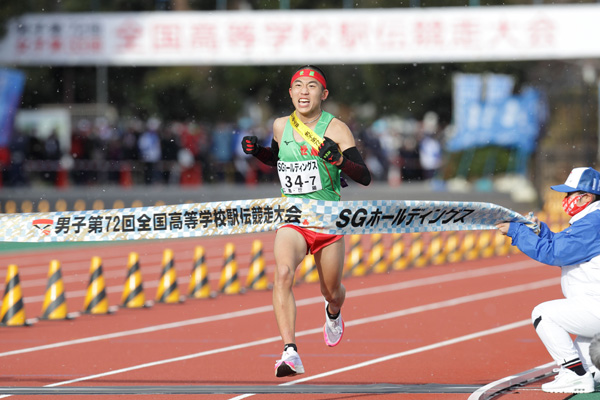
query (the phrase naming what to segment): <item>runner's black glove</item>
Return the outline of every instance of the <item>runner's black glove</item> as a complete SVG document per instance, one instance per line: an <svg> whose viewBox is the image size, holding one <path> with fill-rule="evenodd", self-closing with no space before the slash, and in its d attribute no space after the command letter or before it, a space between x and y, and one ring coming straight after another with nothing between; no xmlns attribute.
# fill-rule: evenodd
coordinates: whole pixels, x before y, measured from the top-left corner
<svg viewBox="0 0 600 400"><path fill-rule="evenodd" d="M336 142L327 137L325 137L323 142L319 149L319 157L328 162L333 164L337 162L341 158L342 154L340 153L339 148Z"/></svg>
<svg viewBox="0 0 600 400"><path fill-rule="evenodd" d="M242 140L242 146L244 153L254 155L258 153L260 147L257 142L257 137L255 136L245 136Z"/></svg>

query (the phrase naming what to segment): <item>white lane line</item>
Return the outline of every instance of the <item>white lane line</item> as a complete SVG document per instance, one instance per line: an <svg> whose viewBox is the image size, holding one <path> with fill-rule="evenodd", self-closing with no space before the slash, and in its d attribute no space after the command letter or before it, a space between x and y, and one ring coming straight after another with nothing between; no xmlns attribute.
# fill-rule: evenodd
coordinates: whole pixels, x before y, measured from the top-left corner
<svg viewBox="0 0 600 400"><path fill-rule="evenodd" d="M266 312L272 312L272 306L269 305L236 312L198 318L171 323L156 325L148 327L88 337L38 346L0 353L0 357L4 357L50 349L52 349L74 345L112 339L129 336L155 332L163 330L174 329L192 325L212 322L234 318L254 315ZM322 301L321 297L319 300Z"/></svg>
<svg viewBox="0 0 600 400"><path fill-rule="evenodd" d="M204 317L165 324L154 325L149 327L100 335L20 349L0 353L0 357L4 357L80 344L112 339L116 338L155 332L170 329L175 329L187 326L212 322L234 318L245 317L267 312L272 312L272 305L267 305L240 311ZM465 279L509 272L534 267L540 267L540 263L520 262L442 275L369 288L347 291L348 298L395 291ZM324 299L320 296L305 299L301 299L296 302L298 307L321 303ZM557 283L558 278L554 278Z"/></svg>
<svg viewBox="0 0 600 400"><path fill-rule="evenodd" d="M360 325L404 316L432 310L464 304L477 301L521 292L525 292L555 285L560 284L560 278L550 278L545 280L503 288L455 298L414 307L406 309L370 317L363 318L345 322L346 326Z"/></svg>
<svg viewBox="0 0 600 400"><path fill-rule="evenodd" d="M481 300L522 292L530 291L534 289L555 285L559 282L558 277L541 281L475 294L429 304L408 309L379 315L372 317L350 321L345 325L352 326L367 324L372 322L392 319L411 314L439 309ZM47 385L44 387L55 387L95 379L142 369L221 353L242 349L274 342L281 340L279 336L254 341L186 355L128 367ZM481 335L486 335L502 331L503 326L450 340L393 355L374 359L384 361L394 358L460 342ZM297 332L296 337L322 333L322 327ZM514 324L521 326L532 321L524 320L513 324L505 325L506 329L514 329ZM356 364L361 366L366 363Z"/></svg>
<svg viewBox="0 0 600 400"><path fill-rule="evenodd" d="M526 319L490 329L454 338L409 350L377 358L315 375L301 378L296 380L283 383L277 386L288 386L318 379L350 371L395 359L428 351L433 350L467 341L526 326L531 324L531 319ZM255 395L251 393L230 398L230 400L240 400Z"/></svg>

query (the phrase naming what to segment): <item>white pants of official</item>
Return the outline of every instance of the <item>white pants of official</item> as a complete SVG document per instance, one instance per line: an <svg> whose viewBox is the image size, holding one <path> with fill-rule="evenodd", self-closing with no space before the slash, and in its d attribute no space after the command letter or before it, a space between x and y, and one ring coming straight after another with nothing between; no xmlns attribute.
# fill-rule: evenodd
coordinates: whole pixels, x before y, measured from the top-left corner
<svg viewBox="0 0 600 400"><path fill-rule="evenodd" d="M581 359L586 370L590 372L598 372L597 368L593 366L589 352L590 344L594 335L600 332L600 299L587 296L574 297L576 298L554 300L543 303L535 307L532 313L532 319L534 323L541 316L541 320L537 326L536 331L549 353L558 365L577 358ZM576 335L575 341L572 340L570 334Z"/></svg>

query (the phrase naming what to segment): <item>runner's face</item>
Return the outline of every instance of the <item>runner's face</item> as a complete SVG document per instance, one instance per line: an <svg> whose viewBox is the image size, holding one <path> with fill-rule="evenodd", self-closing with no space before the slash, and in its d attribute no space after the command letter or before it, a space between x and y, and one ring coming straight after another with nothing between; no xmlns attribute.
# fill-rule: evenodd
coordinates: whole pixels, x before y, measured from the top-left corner
<svg viewBox="0 0 600 400"><path fill-rule="evenodd" d="M292 83L292 86L289 91L293 103L297 111L303 114L310 115L316 111L320 111L321 102L327 98L328 93L327 89L323 90L322 86L316 79L309 77L300 77Z"/></svg>

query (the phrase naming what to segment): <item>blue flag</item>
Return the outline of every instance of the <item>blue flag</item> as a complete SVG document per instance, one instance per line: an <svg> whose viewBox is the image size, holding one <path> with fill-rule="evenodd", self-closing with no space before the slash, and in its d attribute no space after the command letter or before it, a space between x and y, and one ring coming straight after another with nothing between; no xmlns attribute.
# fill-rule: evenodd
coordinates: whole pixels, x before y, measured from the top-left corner
<svg viewBox="0 0 600 400"><path fill-rule="evenodd" d="M13 129L15 115L17 111L23 90L25 81L25 76L23 72L17 70L0 68L0 147L7 147L10 142Z"/></svg>
<svg viewBox="0 0 600 400"><path fill-rule="evenodd" d="M545 119L544 104L541 94L533 88L524 88L519 95L512 95L514 81L510 76L490 74L483 77L478 75L458 74L454 79L454 120L455 134L447 141L447 150L456 151L493 145L512 148L518 148L528 154L532 152L535 148L540 128Z"/></svg>

